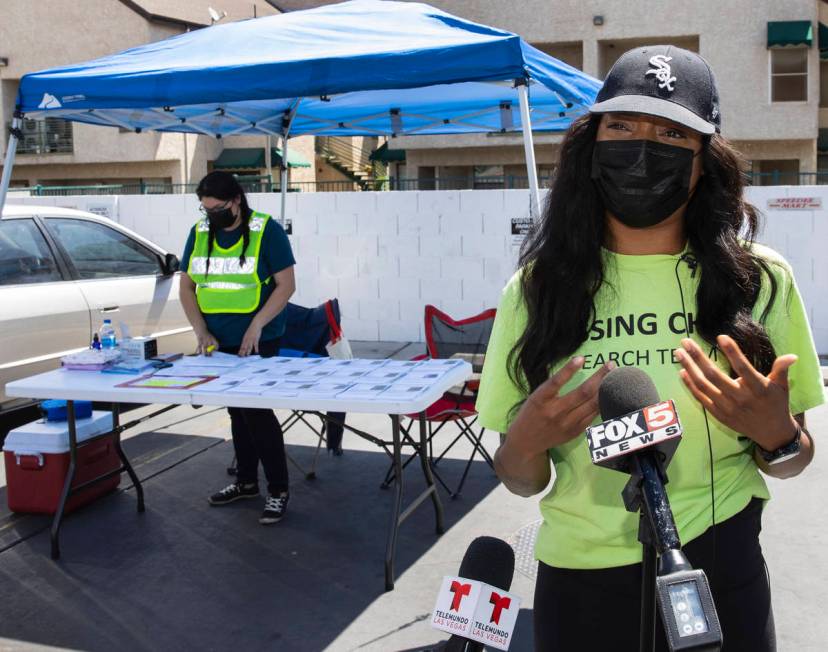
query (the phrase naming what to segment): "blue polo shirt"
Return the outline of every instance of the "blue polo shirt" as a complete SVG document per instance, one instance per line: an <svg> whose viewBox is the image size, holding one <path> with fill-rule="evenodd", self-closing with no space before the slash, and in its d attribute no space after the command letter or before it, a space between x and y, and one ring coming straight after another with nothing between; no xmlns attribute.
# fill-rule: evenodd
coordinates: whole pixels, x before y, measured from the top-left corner
<svg viewBox="0 0 828 652"><path fill-rule="evenodd" d="M265 280L296 263L287 235L276 219L272 218L267 220L263 233L257 268L259 278ZM262 288L259 306L254 312L246 314L230 313L215 313L203 314L208 330L219 342L221 346L235 346L241 344L242 339L254 316L266 302L275 289L275 283L272 278ZM285 332L286 317L283 311L262 328L261 341L270 341L281 337ZM216 243L223 248L233 247L242 237L242 229L239 227L231 231L220 229L216 231ZM187 272L195 241L195 225L190 231L181 260L181 271Z"/></svg>

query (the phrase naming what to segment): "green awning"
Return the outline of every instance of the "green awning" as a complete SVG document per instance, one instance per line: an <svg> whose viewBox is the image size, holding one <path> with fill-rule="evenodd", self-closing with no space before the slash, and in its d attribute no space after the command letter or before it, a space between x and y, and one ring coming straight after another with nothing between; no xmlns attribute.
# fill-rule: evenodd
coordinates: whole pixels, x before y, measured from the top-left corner
<svg viewBox="0 0 828 652"><path fill-rule="evenodd" d="M819 129L818 134L817 148L819 153L828 153L828 129Z"/></svg>
<svg viewBox="0 0 828 652"><path fill-rule="evenodd" d="M828 27L821 23L818 23L818 46L820 50L820 59L824 60L828 60Z"/></svg>
<svg viewBox="0 0 828 652"><path fill-rule="evenodd" d="M778 21L767 23L767 48L775 47L796 46L804 45L810 47L813 41L813 31L811 21Z"/></svg>
<svg viewBox="0 0 828 652"><path fill-rule="evenodd" d="M225 148L213 164L213 169L262 169L266 167L265 154L265 148ZM293 168L300 167L311 167L311 163L305 157L289 148L288 153L288 166ZM281 150L277 148L271 148L271 161L272 167L280 167L282 162Z"/></svg>
<svg viewBox="0 0 828 652"><path fill-rule="evenodd" d="M404 149L390 149L387 142L372 152L369 158L370 161L376 161L385 163L398 162L404 162L406 159L406 153Z"/></svg>

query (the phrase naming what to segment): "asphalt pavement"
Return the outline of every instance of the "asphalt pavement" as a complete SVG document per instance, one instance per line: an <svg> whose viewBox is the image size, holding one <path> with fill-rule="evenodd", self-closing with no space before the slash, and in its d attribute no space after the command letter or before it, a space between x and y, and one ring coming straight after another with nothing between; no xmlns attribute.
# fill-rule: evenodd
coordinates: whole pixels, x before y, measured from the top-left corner
<svg viewBox="0 0 828 652"><path fill-rule="evenodd" d="M343 456L320 453L315 480L308 480L296 465L291 465L291 501L287 518L276 526L262 527L257 522L262 500L245 501L221 508L210 507L205 498L231 480L225 471L233 457L226 411L183 406L125 433L125 448L144 484L148 512L137 515L135 493L125 478L119 490L66 518L61 535L63 559L56 563L49 558L48 516L12 515L5 507L6 483L0 488L0 650L70 649L87 650L136 650L423 651L434 649L447 637L427 624L442 576L455 574L468 544L479 534L505 538L516 549L517 565L511 591L523 597L512 650L530 650L535 563L530 554L539 519L538 500L513 496L498 483L491 469L477 457L462 495L454 501L442 492L448 529L442 536L435 535L433 510L426 502L400 528L395 591L383 591L383 556L392 495L380 487L389 459L375 445L346 432ZM818 451L815 461L798 479L769 481L774 498L766 508L761 538L771 576L779 651L821 651L828 649L828 622L822 618L822 605L828 603L828 560L821 546L828 538L828 522L820 510L828 488L828 459ZM307 428L297 426L286 434L288 454L306 471L313 463L316 439ZM421 352L422 345L401 343L354 343L357 356L405 359ZM436 467L449 483L458 479L472 449L461 442ZM348 415L349 424L387 436L391 422L383 416ZM816 436L828 431L828 407L809 413L809 427ZM422 476L416 463L405 472L409 496L422 488ZM492 453L498 444L496 433L486 433L484 443ZM127 413L136 417L152 410L148 405Z"/></svg>

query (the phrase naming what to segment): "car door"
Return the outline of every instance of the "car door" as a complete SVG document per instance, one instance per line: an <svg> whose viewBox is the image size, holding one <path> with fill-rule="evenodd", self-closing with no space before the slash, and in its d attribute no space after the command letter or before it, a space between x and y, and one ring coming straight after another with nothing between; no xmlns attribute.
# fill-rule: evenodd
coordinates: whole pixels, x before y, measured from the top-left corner
<svg viewBox="0 0 828 652"><path fill-rule="evenodd" d="M93 328L98 329L104 318L110 318L120 337L122 325L126 325L131 336L153 336L158 338L160 352L185 351L193 348L193 337L178 297L178 277L174 274L164 274L161 252L150 248L116 225L77 217L46 216L45 221L50 231L66 253L77 276L79 286L90 306Z"/></svg>
<svg viewBox="0 0 828 652"><path fill-rule="evenodd" d="M5 383L58 367L60 356L89 346L91 334L89 309L84 296L75 282L62 272L53 250L33 218L5 218L0 221L0 349L0 410L7 409L22 401L11 399L5 395Z"/></svg>

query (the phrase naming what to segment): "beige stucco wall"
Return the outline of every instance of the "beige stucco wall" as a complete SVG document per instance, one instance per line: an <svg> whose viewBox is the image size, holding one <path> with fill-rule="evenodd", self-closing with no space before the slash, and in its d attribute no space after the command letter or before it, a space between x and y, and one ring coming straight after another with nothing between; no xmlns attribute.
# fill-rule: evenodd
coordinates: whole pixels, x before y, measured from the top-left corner
<svg viewBox="0 0 828 652"><path fill-rule="evenodd" d="M541 45L566 43L565 52L573 49L572 43L582 42L583 71L595 76L602 76L602 54L612 42L621 52L631 45L629 39L656 42L678 42L689 47L697 42L700 54L708 60L716 75L721 95L723 135L739 142L748 156L758 158L799 158L802 171L816 170L815 146L804 141L815 141L819 122L819 52L816 40L818 12L826 10L815 0L729 0L725 3L718 0L663 0L657 3L633 2L594 3L581 0L524 0L506 5L496 0L431 0L431 4L468 19L514 31L531 43ZM814 26L814 43L808 53L808 102L770 103L770 53L766 46L767 22L778 20L811 20ZM436 164L443 160L433 147L474 148L467 157L476 157L478 148L492 147L485 137L464 136L426 140L424 136L395 139L390 146L407 148L409 160L426 160L413 154L412 149L431 149ZM593 15L603 15L603 26L593 26ZM828 127L828 117L821 122ZM489 157L480 149L481 157Z"/></svg>
<svg viewBox="0 0 828 652"><path fill-rule="evenodd" d="M19 78L28 72L104 56L131 47L164 39L184 31L184 27L150 22L122 3L114 0L78 0L71 2L60 0L0 0L3 14L0 23L0 56L9 58L9 66L0 68L0 125L6 125L11 120ZM224 147L263 146L264 137L256 137L256 145L234 144L243 139L228 138L223 142L206 136L148 132L137 134L123 132L116 128L95 126L73 123L73 154L26 155L18 152L12 181L44 182L49 179L144 178L171 178L173 183L196 183L208 170L208 162L216 159ZM313 162L313 137L293 139L290 143ZM314 168L293 169L293 179L312 180ZM0 133L0 155L5 153L7 138L4 127Z"/></svg>
<svg viewBox="0 0 828 652"><path fill-rule="evenodd" d="M505 5L495 0L433 0L431 4L470 19L514 31L531 43L584 41L583 59L585 72L597 76L599 72L599 42L636 37L651 37L655 40L668 41L672 37L699 35L700 52L710 63L717 76L721 93L724 134L733 139L789 139L814 137L819 88L818 69L818 49L815 42L809 54L809 102L800 104L788 103L771 105L769 98L769 54L766 46L767 22L779 20L811 20L814 25L815 38L819 3L814 0L729 0L725 3L718 0L662 0L658 3L634 2L593 3L579 0L523 0ZM603 15L603 26L593 26L593 15Z"/></svg>

